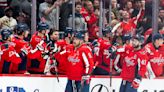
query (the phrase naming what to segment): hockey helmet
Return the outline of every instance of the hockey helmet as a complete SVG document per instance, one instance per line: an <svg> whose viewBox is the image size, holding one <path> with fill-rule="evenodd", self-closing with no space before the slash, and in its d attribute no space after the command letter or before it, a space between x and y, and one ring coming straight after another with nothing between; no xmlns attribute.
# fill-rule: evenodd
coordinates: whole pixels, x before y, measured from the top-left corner
<svg viewBox="0 0 164 92"><path fill-rule="evenodd" d="M144 36L140 34L136 34L133 38L133 39L137 39L139 42L143 44L145 39L144 40Z"/></svg>
<svg viewBox="0 0 164 92"><path fill-rule="evenodd" d="M104 35L111 32L112 28L111 27L107 27L102 30L103 35Z"/></svg>
<svg viewBox="0 0 164 92"><path fill-rule="evenodd" d="M131 39L132 38L131 34L125 34L122 38L124 43L125 41L126 43L126 41Z"/></svg>
<svg viewBox="0 0 164 92"><path fill-rule="evenodd" d="M68 36L73 34L74 31L73 30L71 27L66 27L66 29L64 33L64 37L68 37Z"/></svg>
<svg viewBox="0 0 164 92"><path fill-rule="evenodd" d="M155 33L157 34L154 34L152 39L153 41L154 42L159 39L163 39L163 36L159 33Z"/></svg>
<svg viewBox="0 0 164 92"><path fill-rule="evenodd" d="M12 34L11 30L7 29L2 29L1 32L2 40L7 40Z"/></svg>
<svg viewBox="0 0 164 92"><path fill-rule="evenodd" d="M29 30L29 29L28 25L24 23L21 23L17 25L16 28L17 31L16 31L18 35L22 34L23 32Z"/></svg>
<svg viewBox="0 0 164 92"><path fill-rule="evenodd" d="M49 27L48 24L44 22L40 22L38 25L38 31L46 30L50 28Z"/></svg>
<svg viewBox="0 0 164 92"><path fill-rule="evenodd" d="M84 34L83 32L75 32L74 36L75 38L83 40L85 35Z"/></svg>

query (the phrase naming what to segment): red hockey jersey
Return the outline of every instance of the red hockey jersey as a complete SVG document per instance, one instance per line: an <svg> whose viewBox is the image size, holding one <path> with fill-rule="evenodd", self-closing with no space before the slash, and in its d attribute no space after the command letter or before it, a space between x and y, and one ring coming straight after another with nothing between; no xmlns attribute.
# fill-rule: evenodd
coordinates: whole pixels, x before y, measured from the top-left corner
<svg viewBox="0 0 164 92"><path fill-rule="evenodd" d="M104 40L101 42L101 45L100 45L100 52L99 52L99 56L98 57L99 59L98 60L99 60L99 63L97 67L101 68L106 71L105 71L110 72L110 69L109 66L110 66L110 62L111 62L110 57L111 57L111 53L109 53L109 48L112 46L110 42L106 40ZM113 62L113 61L112 61ZM112 64L113 64L113 63Z"/></svg>
<svg viewBox="0 0 164 92"><path fill-rule="evenodd" d="M145 48L146 51L149 58L149 61L151 65L152 70L156 77L157 77L163 74L163 69L164 63L163 65L164 61L164 52L162 52L162 48L164 47L158 48L160 49L155 49L154 45L151 43L150 43L146 45Z"/></svg>
<svg viewBox="0 0 164 92"><path fill-rule="evenodd" d="M14 47L17 53L21 53L21 50L24 49L29 49L30 47L29 48L29 43L23 40L16 36L12 38L12 42L15 44Z"/></svg>
<svg viewBox="0 0 164 92"><path fill-rule="evenodd" d="M127 80L127 81L131 82L137 77L136 75L142 76L143 77L145 75L146 71L147 59L147 55L146 57L145 53L143 49L142 50L134 51L134 49L132 50L128 50L128 49L132 49L133 47L127 49L126 46L125 49L125 53L122 54L126 54L124 56L122 68L121 76L123 80Z"/></svg>
<svg viewBox="0 0 164 92"><path fill-rule="evenodd" d="M43 54L46 49L47 51L47 45L44 41L44 38L42 38L36 34L34 34L31 39L30 43L32 47L32 50L30 50L30 52L28 54L28 58L27 67L28 71L38 72L43 73L45 67L46 61L47 60L43 59L43 55L41 54ZM43 50L43 51L37 49L36 51L33 51L34 50L38 47L36 46L40 44L42 46ZM44 42L41 44L39 43Z"/></svg>
<svg viewBox="0 0 164 92"><path fill-rule="evenodd" d="M18 52L17 54L14 48L14 46L9 43L3 43L0 48L1 49L1 53L0 58L1 56L0 61L0 73L15 73L18 71L16 70L15 70L14 66L15 66L21 63L21 59L19 55L18 56Z"/></svg>
<svg viewBox="0 0 164 92"><path fill-rule="evenodd" d="M15 35L12 39L13 44L14 42L14 47L17 53L20 55L21 59L21 63L17 66L13 67L19 71L16 73L21 73L22 74L26 72L27 64L27 58L28 52L30 49L29 43L23 40L16 36Z"/></svg>
<svg viewBox="0 0 164 92"><path fill-rule="evenodd" d="M67 73L68 79L72 80L76 80L80 81L83 75L88 74L90 74L92 70L94 63L92 53L90 49L86 44L82 44L80 47L75 50L75 49L71 51L68 51L67 54L68 58L67 56L68 63L67 61Z"/></svg>
<svg viewBox="0 0 164 92"><path fill-rule="evenodd" d="M60 51L54 54L54 56L58 63L57 67L58 69L58 73L61 74L66 74L67 66L67 57L65 53L67 52L65 51L73 50L73 45L69 44L67 44L65 40L61 40L63 41L57 41L56 43L58 48L60 48Z"/></svg>

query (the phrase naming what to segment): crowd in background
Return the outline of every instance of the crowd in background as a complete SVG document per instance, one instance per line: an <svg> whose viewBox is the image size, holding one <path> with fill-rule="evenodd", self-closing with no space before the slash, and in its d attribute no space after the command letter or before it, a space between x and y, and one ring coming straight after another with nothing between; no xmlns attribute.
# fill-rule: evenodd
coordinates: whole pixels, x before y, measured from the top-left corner
<svg viewBox="0 0 164 92"><path fill-rule="evenodd" d="M9 30L12 32L6 31L1 31L1 35L2 43L3 45L3 40L7 40L2 36L5 36L5 32L9 35L13 34L20 39L24 39L25 42L19 42L12 40L9 42L13 42L16 44L22 43L26 48L21 57L22 60L27 59L25 63L21 64L20 69L23 69L23 71L15 72L17 69L12 69L9 73L41 73L45 73L45 68L37 65L42 64L41 62L45 63L47 59L46 56L47 53L44 54L42 58L38 56L38 62L36 59L37 55L42 52L32 53L35 48L39 48L39 50L43 52L42 47L47 48L47 47L41 46L40 40L33 42L33 38L37 34L42 35L37 38L38 39L46 38L45 43L53 42L60 46L60 50L57 51L62 52L66 49L65 45L72 44L73 36L75 31L78 32L82 32L81 35L85 33L84 38L85 42L92 48L93 55L95 59L96 58L95 62L103 61L102 59L110 55L109 48L107 52L101 52L99 53L97 48L98 46L100 51L107 47L100 48L102 44L108 47L108 48L117 43L117 47L122 46L129 43L131 39L134 36L138 34L144 36L143 43L142 45L144 46L152 42L153 37L152 34L153 33L152 26L152 0L111 0L112 11L111 13L111 20L109 24L109 0L103 0L105 3L104 7L105 17L103 17L104 28L102 30L103 36L101 40L99 32L100 28L99 26L100 6L100 0L75 0L75 30L72 30L73 25L72 22L73 15L72 14L72 0L38 0L37 3L37 30L35 34L29 34L31 33L30 29L31 25L31 14L32 4L31 0L0 0L0 29L5 30ZM160 2L159 8L158 25L158 34L164 35L164 0L159 0ZM109 63L110 60L103 60L106 62L105 65L101 65L97 68L95 70L94 74L99 75L106 75L110 74ZM66 65L62 62L57 62L57 67L62 71L57 73L62 74L67 70L62 70ZM164 56L162 51L161 58L162 66L162 73L157 76L164 76ZM113 75L119 75L121 71L117 69L113 69ZM105 57L96 57L101 53L105 53ZM60 61L58 54L55 54L57 61ZM57 25L56 21L59 21L59 29L57 29ZM160 35L156 37L155 35L154 39L160 39ZM59 7L59 18L57 18L58 11L57 7ZM30 52L30 56L26 54L27 51ZM21 60L18 60L17 64L20 64ZM43 32L41 30L48 30L49 31ZM48 51L51 52L51 48L48 48ZM38 67L38 69L28 67ZM52 50L53 54L57 52ZM20 54L20 51L15 51ZM20 49L19 45L17 49ZM31 50L27 49L27 48L31 48ZM36 64L32 64L33 61ZM11 50L16 49L15 47ZM163 47L163 42L161 46ZM30 62L29 65L27 62ZM59 33L63 32L63 34ZM161 51L164 49L162 48Z"/></svg>

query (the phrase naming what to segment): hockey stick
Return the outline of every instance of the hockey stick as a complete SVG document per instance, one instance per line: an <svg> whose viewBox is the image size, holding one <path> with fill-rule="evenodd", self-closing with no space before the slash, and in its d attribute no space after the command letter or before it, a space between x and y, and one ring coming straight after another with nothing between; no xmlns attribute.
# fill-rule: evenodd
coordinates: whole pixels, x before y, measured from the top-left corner
<svg viewBox="0 0 164 92"><path fill-rule="evenodd" d="M114 57L115 59L117 47L115 46L118 44L115 44L109 48L109 53L111 53L110 60L110 67L109 65L110 70L109 74L110 78L110 84L109 89L110 87L109 92L111 92L113 91L112 86L112 76L113 62Z"/></svg>
<svg viewBox="0 0 164 92"><path fill-rule="evenodd" d="M110 74L109 72L110 78L110 83L109 92L112 92L113 91L112 86L112 69L113 67L112 66L113 62L112 64L113 60L114 59L110 58Z"/></svg>
<svg viewBox="0 0 164 92"><path fill-rule="evenodd" d="M56 59L53 57L52 57L55 52L56 54L57 49L57 45L55 43L55 47L52 51L52 54L51 52L47 55L49 55L47 60L45 68L45 72L43 73L50 73L50 68L51 70L52 66L53 65L55 69L55 74L57 78L58 83L59 81L59 79L57 66ZM54 64L51 64L50 60L51 61L52 59L53 63ZM47 48L49 45L51 44L47 44Z"/></svg>
<svg viewBox="0 0 164 92"><path fill-rule="evenodd" d="M56 61L56 59L52 59L54 64L53 63L55 70L55 74L57 78L58 83L59 82L59 78L57 66Z"/></svg>

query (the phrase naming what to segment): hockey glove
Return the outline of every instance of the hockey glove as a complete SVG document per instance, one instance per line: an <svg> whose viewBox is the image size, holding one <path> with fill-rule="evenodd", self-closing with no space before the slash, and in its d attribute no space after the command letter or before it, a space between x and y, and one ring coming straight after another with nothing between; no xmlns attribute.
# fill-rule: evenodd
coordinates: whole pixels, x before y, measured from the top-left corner
<svg viewBox="0 0 164 92"><path fill-rule="evenodd" d="M117 73L121 73L122 69L121 69L117 67L115 67L115 69Z"/></svg>
<svg viewBox="0 0 164 92"><path fill-rule="evenodd" d="M38 50L43 51L44 49L44 47L43 46L38 44L37 46L36 46Z"/></svg>
<svg viewBox="0 0 164 92"><path fill-rule="evenodd" d="M0 51L0 55L4 54L3 53L3 51Z"/></svg>
<svg viewBox="0 0 164 92"><path fill-rule="evenodd" d="M44 58L46 61L49 57L49 52L46 52L42 53L43 60Z"/></svg>
<svg viewBox="0 0 164 92"><path fill-rule="evenodd" d="M59 51L57 45L58 44L54 44L54 47L51 47L52 54L53 53L55 53Z"/></svg>
<svg viewBox="0 0 164 92"><path fill-rule="evenodd" d="M38 50L43 51L44 49L45 48L41 45L45 42L43 41L42 41L38 44L36 45L38 46L36 46Z"/></svg>
<svg viewBox="0 0 164 92"><path fill-rule="evenodd" d="M99 44L97 40L95 40L92 42L92 46L97 47L99 46Z"/></svg>
<svg viewBox="0 0 164 92"><path fill-rule="evenodd" d="M85 82L85 80L88 85L90 81L91 80L90 75L83 75L82 77L82 81Z"/></svg>
<svg viewBox="0 0 164 92"><path fill-rule="evenodd" d="M132 82L132 87L136 89L139 87L141 80L137 79L134 79Z"/></svg>
<svg viewBox="0 0 164 92"><path fill-rule="evenodd" d="M26 48L22 48L21 50L26 56L28 53L28 49Z"/></svg>

